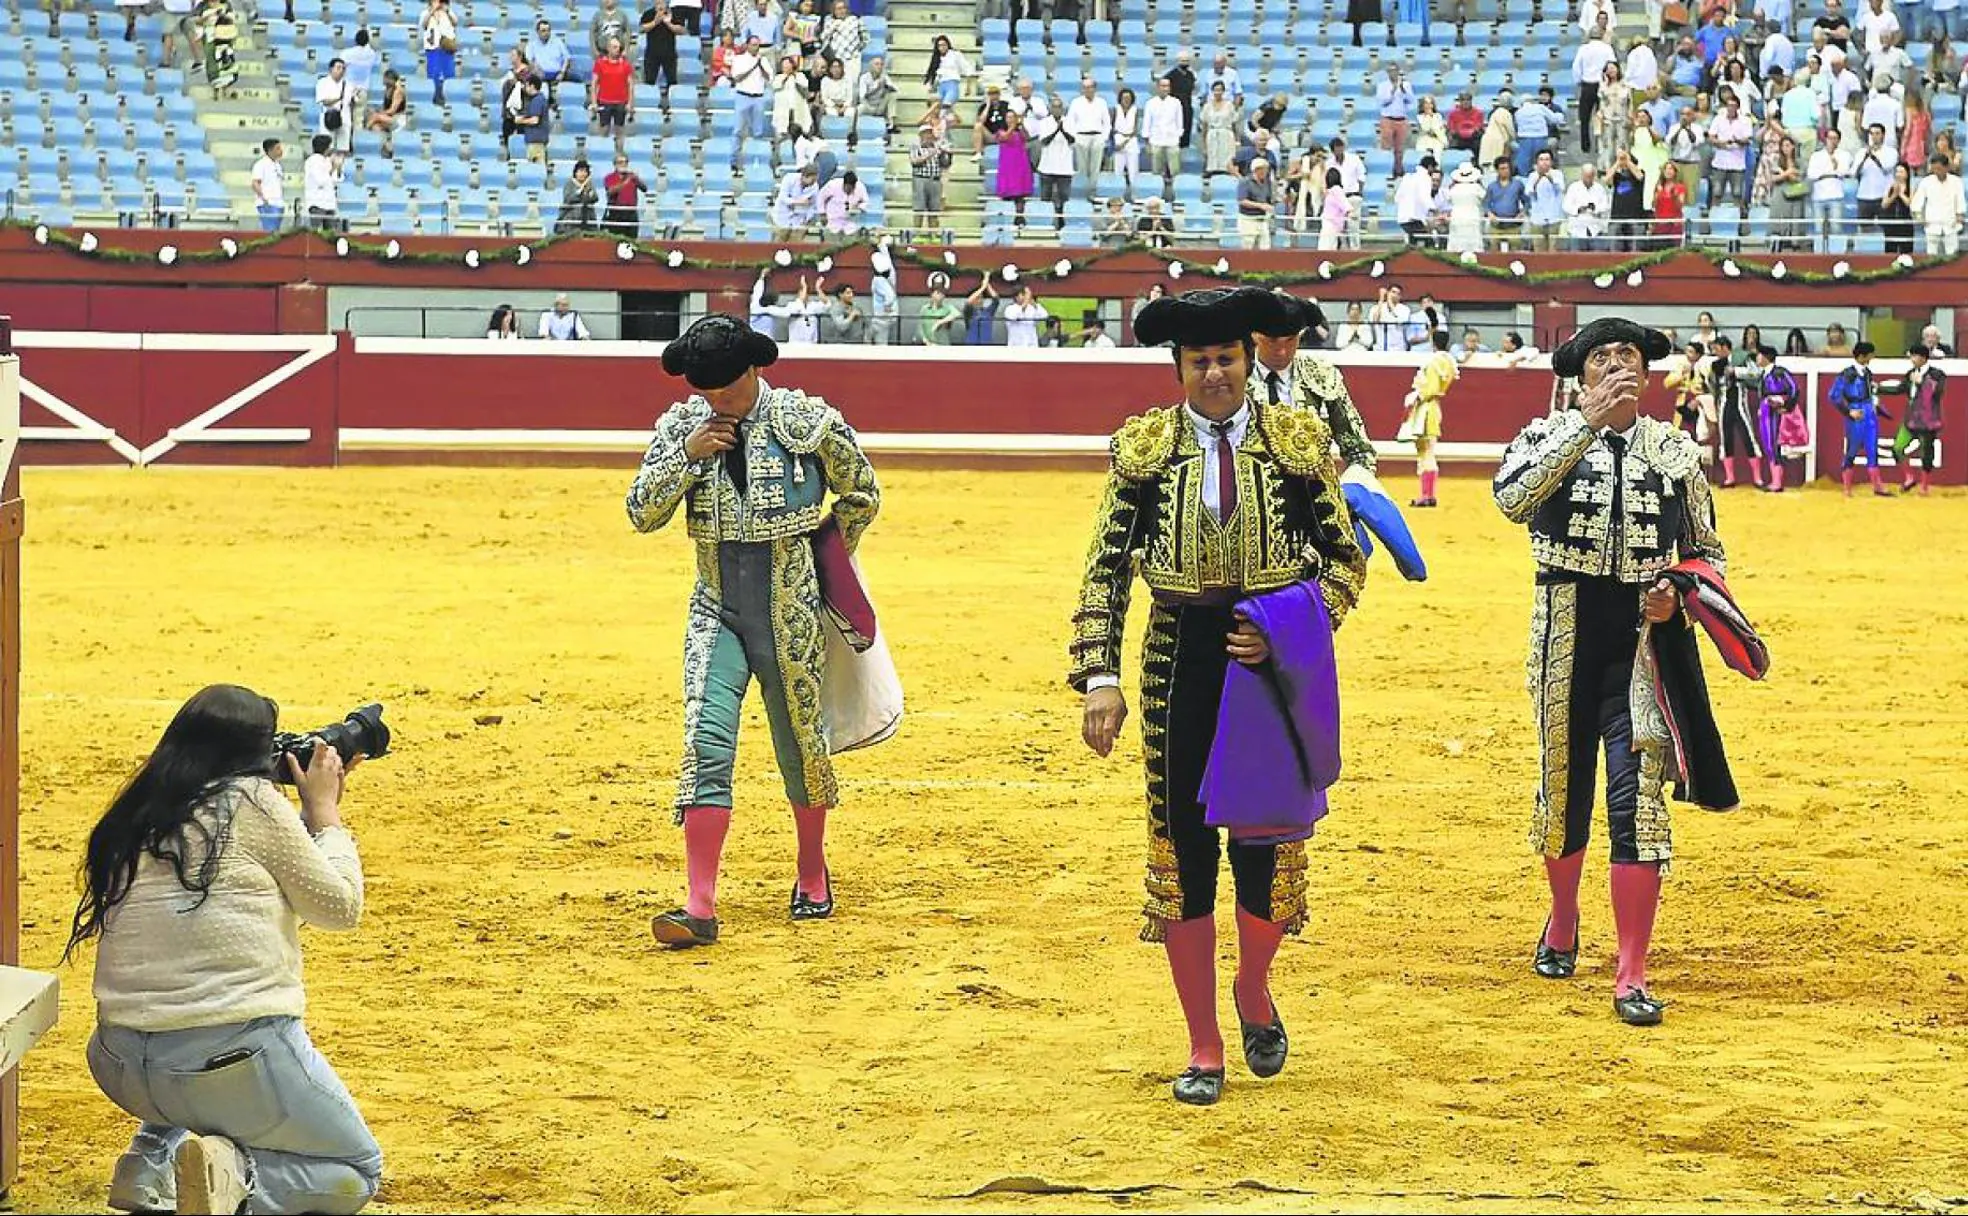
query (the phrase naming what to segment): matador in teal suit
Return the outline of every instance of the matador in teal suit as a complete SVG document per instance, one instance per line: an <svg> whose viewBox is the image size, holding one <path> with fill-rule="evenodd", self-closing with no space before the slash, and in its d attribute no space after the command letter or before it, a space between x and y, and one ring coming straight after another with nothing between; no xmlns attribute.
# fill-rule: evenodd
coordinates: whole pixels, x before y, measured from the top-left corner
<svg viewBox="0 0 1968 1216"><path fill-rule="evenodd" d="M664 369L699 391L664 412L626 499L629 518L640 532L662 528L682 505L698 563L684 645L685 745L675 806L686 840L688 896L685 906L654 919L656 940L675 947L706 945L717 940L716 881L732 811L732 778L741 705L750 680L759 683L779 769L798 829L799 860L790 913L795 920L820 919L833 913L833 890L824 855L825 817L838 798L821 698L825 653L814 545L829 491L833 496L831 517L850 553L879 510L879 490L873 468L841 414L819 398L766 384L757 371L777 360L777 345L732 316L714 314L701 319L663 352Z"/></svg>

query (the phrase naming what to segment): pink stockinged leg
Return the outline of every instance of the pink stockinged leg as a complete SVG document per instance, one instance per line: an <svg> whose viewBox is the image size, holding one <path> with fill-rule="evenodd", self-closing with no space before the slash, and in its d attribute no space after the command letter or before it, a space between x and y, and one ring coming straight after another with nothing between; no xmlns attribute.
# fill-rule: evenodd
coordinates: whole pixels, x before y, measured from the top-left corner
<svg viewBox="0 0 1968 1216"><path fill-rule="evenodd" d="M804 895L815 901L825 901L830 895L824 845L827 815L830 808L794 804L792 808L797 835L797 885Z"/></svg>
<svg viewBox="0 0 1968 1216"><path fill-rule="evenodd" d="M1559 858L1545 857L1545 867L1551 894L1551 912L1544 939L1546 946L1567 953L1575 948L1580 911L1579 894L1586 849L1582 848Z"/></svg>
<svg viewBox="0 0 1968 1216"><path fill-rule="evenodd" d="M1187 1025L1190 1042L1190 1065L1203 1069L1220 1069L1224 1067L1224 1050L1216 1007L1216 929L1213 915L1166 924L1165 947L1174 983Z"/></svg>
<svg viewBox="0 0 1968 1216"><path fill-rule="evenodd" d="M1256 917L1240 907L1236 912L1239 947L1239 956L1235 984L1237 1005L1243 1021L1266 1026L1272 1021L1273 1012L1268 986L1269 973L1284 935L1285 925Z"/></svg>
<svg viewBox="0 0 1968 1216"><path fill-rule="evenodd" d="M685 809L684 828L688 888L685 910L691 917L708 918L715 916L716 889L724 846L733 813L730 808L701 806Z"/></svg>
<svg viewBox="0 0 1968 1216"><path fill-rule="evenodd" d="M1623 995L1645 987L1647 954L1658 907L1661 885L1659 863L1616 863L1611 866L1611 895L1618 937L1618 961L1615 980L1615 995Z"/></svg>

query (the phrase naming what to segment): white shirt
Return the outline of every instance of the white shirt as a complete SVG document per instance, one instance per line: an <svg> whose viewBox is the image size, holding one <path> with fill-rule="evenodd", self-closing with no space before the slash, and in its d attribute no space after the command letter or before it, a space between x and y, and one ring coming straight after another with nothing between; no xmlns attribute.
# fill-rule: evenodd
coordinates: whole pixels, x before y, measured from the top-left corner
<svg viewBox="0 0 1968 1216"><path fill-rule="evenodd" d="M1590 187L1582 180L1575 180L1567 187L1563 205L1568 218L1567 233L1576 238L1595 238L1607 232L1610 206L1610 194L1603 182L1595 181Z"/></svg>
<svg viewBox="0 0 1968 1216"><path fill-rule="evenodd" d="M1829 82L1830 103L1834 110L1843 110L1852 94L1863 88L1861 79L1848 68L1837 71L1831 78Z"/></svg>
<svg viewBox="0 0 1968 1216"><path fill-rule="evenodd" d="M1759 74L1767 79L1772 66L1781 66L1787 74L1793 71L1795 64L1795 51L1793 43L1779 30L1768 35L1758 58Z"/></svg>
<svg viewBox="0 0 1968 1216"><path fill-rule="evenodd" d="M1931 230L1945 232L1958 230L1963 226L1964 211L1968 209L1968 200L1964 199L1962 177L1951 173L1944 183L1937 175L1930 175L1922 179L1912 195L1911 208L1915 217Z"/></svg>
<svg viewBox="0 0 1968 1216"><path fill-rule="evenodd" d="M1190 406L1184 404L1204 459L1204 466L1208 473L1203 479L1202 492L1204 506L1214 516L1220 518L1222 505L1219 482L1214 473L1217 467L1219 439L1213 422ZM1233 452L1241 447L1248 433L1251 411L1249 404L1245 402L1230 419L1226 437Z"/></svg>
<svg viewBox="0 0 1968 1216"><path fill-rule="evenodd" d="M1099 97L1089 98L1079 95L1067 106L1066 119L1066 128L1076 140L1105 140L1112 127L1112 115L1107 103Z"/></svg>
<svg viewBox="0 0 1968 1216"><path fill-rule="evenodd" d="M1104 332L1100 332L1088 337L1084 343L1084 347L1102 349L1111 348L1115 346L1113 339Z"/></svg>
<svg viewBox="0 0 1968 1216"><path fill-rule="evenodd" d="M1425 222L1429 219L1434 200L1434 188L1427 172L1421 169L1415 169L1403 175L1395 189L1395 201L1398 223Z"/></svg>
<svg viewBox="0 0 1968 1216"><path fill-rule="evenodd" d="M143 855L126 896L110 913L95 962L94 992L101 1021L145 1032L165 1032L237 1023L260 1017L305 1015L305 1001L299 931L302 922L335 932L353 929L360 919L364 895L362 871L354 839L343 827L329 827L312 839L298 811L270 779L239 779L211 806L196 813L213 830L230 825L211 888L203 900L180 884L168 863ZM205 859L195 836L186 842L193 873Z"/></svg>
<svg viewBox="0 0 1968 1216"><path fill-rule="evenodd" d="M1573 82L1577 86L1602 84L1605 68L1617 60L1617 53L1609 43L1602 39L1588 39L1575 53L1572 63Z"/></svg>
<svg viewBox="0 0 1968 1216"><path fill-rule="evenodd" d="M1173 148L1179 145L1183 129L1183 116L1180 102L1172 96L1155 95L1146 102L1144 114L1144 125L1146 136L1151 147Z"/></svg>
<svg viewBox="0 0 1968 1216"><path fill-rule="evenodd" d="M1006 330L1006 346L1038 348L1038 325L1050 315L1042 304L1035 300L1029 305L1020 305L1015 301L1001 310Z"/></svg>
<svg viewBox="0 0 1968 1216"><path fill-rule="evenodd" d="M740 50L727 59L727 69L736 91L739 95L750 98L762 98L765 94L768 82L764 73L760 56Z"/></svg>
<svg viewBox="0 0 1968 1216"><path fill-rule="evenodd" d="M1618 20L1613 0L1583 0L1578 23L1580 30L1589 36L1596 27L1598 17L1602 12L1607 16L1609 28L1616 26Z"/></svg>
<svg viewBox="0 0 1968 1216"><path fill-rule="evenodd" d="M958 81L971 73L967 58L959 51L953 49L941 55L935 79L939 84L951 81Z"/></svg>
<svg viewBox="0 0 1968 1216"><path fill-rule="evenodd" d="M1852 21L1852 28L1864 37L1865 48L1868 59L1878 55L1883 47L1883 39L1886 34L1900 31L1902 25L1889 7L1875 13L1869 6Z"/></svg>
<svg viewBox="0 0 1968 1216"><path fill-rule="evenodd" d="M810 299L804 306L795 303L791 306L787 329L787 344L814 344L820 341L820 316L828 306L823 299Z"/></svg>
<svg viewBox="0 0 1968 1216"><path fill-rule="evenodd" d="M1904 105L1890 93L1872 92L1867 98L1861 112L1861 128L1868 128L1876 124L1884 128L1888 145L1897 145L1900 129L1904 120Z"/></svg>
<svg viewBox="0 0 1968 1216"><path fill-rule="evenodd" d="M342 129L335 133L338 137L348 131L353 91L346 76L338 82L330 75L324 75L317 83L316 98L323 116L331 109L339 109L342 114ZM323 133L329 133L324 123L318 129Z"/></svg>
<svg viewBox="0 0 1968 1216"><path fill-rule="evenodd" d="M284 205L284 175L279 164L263 153L252 169L252 181L258 205L279 207Z"/></svg>
<svg viewBox="0 0 1968 1216"><path fill-rule="evenodd" d="M1341 184L1343 192L1349 195L1357 195L1363 192L1366 170L1363 156L1349 152L1342 160L1329 163L1329 168L1337 168L1341 175Z"/></svg>
<svg viewBox="0 0 1968 1216"><path fill-rule="evenodd" d="M1059 120L1047 115L1039 122L1039 137L1042 142L1042 149L1037 167L1039 173L1061 176L1072 176L1075 171L1073 151L1073 141L1069 138L1052 138L1056 132L1062 129Z"/></svg>
<svg viewBox="0 0 1968 1216"><path fill-rule="evenodd" d="M1890 183L1899 158L1894 147L1889 143L1875 149L1869 146L1859 153L1854 163L1858 184L1855 197L1861 200L1874 201L1882 199Z"/></svg>
<svg viewBox="0 0 1968 1216"><path fill-rule="evenodd" d="M374 46L352 46L341 54L345 67L345 78L357 93L367 93L371 84L374 70L380 58Z"/></svg>
<svg viewBox="0 0 1968 1216"><path fill-rule="evenodd" d="M1717 116L1711 123L1708 130L1709 141L1713 147L1712 168L1724 171L1740 171L1746 169L1747 143L1754 130L1747 116L1740 113L1733 120L1725 113Z"/></svg>
<svg viewBox="0 0 1968 1216"><path fill-rule="evenodd" d="M304 191L304 205L312 211L317 210L332 214L338 210L337 186L340 176L330 157L324 154L311 154L304 163L303 179Z"/></svg>
<svg viewBox="0 0 1968 1216"><path fill-rule="evenodd" d="M541 314L538 329L539 338L545 340L589 340L590 334L578 311L571 308L565 313L559 313L550 307Z"/></svg>
<svg viewBox="0 0 1968 1216"><path fill-rule="evenodd" d="M1388 351L1403 351L1407 350L1406 325L1410 318L1410 308L1405 302L1386 307L1376 305L1368 318L1375 323L1374 328L1377 349Z"/></svg>
<svg viewBox="0 0 1968 1216"><path fill-rule="evenodd" d="M1810 183L1812 201L1835 201L1843 198L1845 191L1845 179L1851 172L1842 152L1837 153L1820 146L1811 156L1807 169L1807 177Z"/></svg>
<svg viewBox="0 0 1968 1216"><path fill-rule="evenodd" d="M1644 42L1635 46L1629 53L1625 63L1624 78L1636 94L1650 90L1659 82L1659 68L1657 56L1651 47Z"/></svg>

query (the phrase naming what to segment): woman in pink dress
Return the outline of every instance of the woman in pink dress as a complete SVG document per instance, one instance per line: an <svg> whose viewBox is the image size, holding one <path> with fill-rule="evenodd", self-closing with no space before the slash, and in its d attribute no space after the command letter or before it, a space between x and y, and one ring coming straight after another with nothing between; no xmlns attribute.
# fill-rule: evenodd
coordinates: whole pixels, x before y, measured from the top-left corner
<svg viewBox="0 0 1968 1216"><path fill-rule="evenodd" d="M997 191L999 198L1014 201L1017 224L1022 227L1024 220L1025 202L1034 192L1034 176L1028 150L1027 136L1022 122L1014 121L998 138Z"/></svg>

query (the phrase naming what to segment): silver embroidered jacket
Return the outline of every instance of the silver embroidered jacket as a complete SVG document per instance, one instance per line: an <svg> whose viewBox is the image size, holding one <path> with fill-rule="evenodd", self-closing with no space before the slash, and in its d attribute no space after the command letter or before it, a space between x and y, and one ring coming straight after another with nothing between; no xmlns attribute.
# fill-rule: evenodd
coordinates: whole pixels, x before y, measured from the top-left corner
<svg viewBox="0 0 1968 1216"><path fill-rule="evenodd" d="M1724 548L1716 529L1713 499L1694 440L1663 421L1639 417L1623 456L1617 457L1605 437L1574 409L1532 421L1509 446L1493 484L1494 498L1507 519L1530 526L1534 559L1542 569L1613 578L1626 583L1647 583L1684 557L1703 557L1721 574L1725 564ZM1614 514L1615 477L1619 478L1619 512Z"/></svg>
<svg viewBox="0 0 1968 1216"><path fill-rule="evenodd" d="M1329 359L1303 350L1294 356L1290 366L1283 374L1287 398L1283 403L1314 411L1326 423L1339 450L1348 465L1361 466L1370 472L1377 471L1377 455L1341 372ZM1247 385L1247 399L1257 404L1270 405L1268 379L1273 370L1255 361Z"/></svg>
<svg viewBox="0 0 1968 1216"><path fill-rule="evenodd" d="M837 496L832 509L850 552L878 512L880 493L874 470L842 415L823 400L795 390L774 389L761 380L758 405L740 427L741 447L719 457L691 462L684 453L687 437L712 416L711 406L699 395L673 405L662 416L626 499L632 524L643 533L663 528L685 504L688 535L702 544L768 541L815 532L823 519L823 498L829 489ZM742 495L725 469L725 461L742 458L746 461L747 487Z"/></svg>

